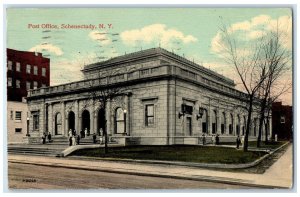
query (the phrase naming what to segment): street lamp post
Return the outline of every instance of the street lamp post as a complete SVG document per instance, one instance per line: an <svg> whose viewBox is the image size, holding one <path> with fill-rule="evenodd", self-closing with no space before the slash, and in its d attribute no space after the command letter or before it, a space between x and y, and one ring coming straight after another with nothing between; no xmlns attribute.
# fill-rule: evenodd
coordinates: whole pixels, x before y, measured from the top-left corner
<svg viewBox="0 0 300 197"><path fill-rule="evenodd" d="M124 134L127 135L126 132L126 118L127 110L125 108L123 112L124 112Z"/></svg>

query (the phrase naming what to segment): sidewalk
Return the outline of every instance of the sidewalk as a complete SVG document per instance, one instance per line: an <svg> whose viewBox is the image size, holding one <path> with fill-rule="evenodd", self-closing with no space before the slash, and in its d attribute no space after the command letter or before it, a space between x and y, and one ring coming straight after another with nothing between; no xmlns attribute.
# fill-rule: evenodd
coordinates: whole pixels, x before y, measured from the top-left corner
<svg viewBox="0 0 300 197"><path fill-rule="evenodd" d="M196 180L213 181L227 183L238 184L268 188L290 188L292 185L292 146L289 145L288 149L280 159L275 163L263 174L255 174L231 172L226 172L190 167L175 166L169 165L149 164L118 162L98 160L82 160L75 158L59 158L31 156L15 155L8 155L8 162L27 163L37 165L41 165L63 167L78 169L92 170L110 172L152 176L167 177L187 179Z"/></svg>

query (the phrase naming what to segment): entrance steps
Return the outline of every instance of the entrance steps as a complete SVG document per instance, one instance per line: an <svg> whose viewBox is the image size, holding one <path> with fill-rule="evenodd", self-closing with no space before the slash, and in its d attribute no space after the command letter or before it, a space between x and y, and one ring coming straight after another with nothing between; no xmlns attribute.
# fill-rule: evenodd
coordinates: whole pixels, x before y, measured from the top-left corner
<svg viewBox="0 0 300 197"><path fill-rule="evenodd" d="M69 138L64 136L56 136L52 137L51 142L46 141L46 144L39 143L29 144L9 144L7 149L9 154L21 154L28 155L49 156L57 156L61 155L62 152L69 147ZM92 136L87 136L84 138L80 139L80 144L78 145L94 145ZM96 144L100 145L100 139L98 135L97 138ZM109 142L109 144L116 144L116 142Z"/></svg>
<svg viewBox="0 0 300 197"><path fill-rule="evenodd" d="M9 155L10 154L18 154L27 155L46 156L56 156L60 154L61 152L67 148L67 146L56 146L56 147L45 145L37 145L19 144L17 145L8 145L7 150Z"/></svg>

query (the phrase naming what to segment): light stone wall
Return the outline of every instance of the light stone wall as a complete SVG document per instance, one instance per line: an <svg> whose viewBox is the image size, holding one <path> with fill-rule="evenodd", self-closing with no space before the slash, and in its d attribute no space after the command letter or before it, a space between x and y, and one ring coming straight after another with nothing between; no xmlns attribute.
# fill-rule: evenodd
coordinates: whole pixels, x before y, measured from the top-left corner
<svg viewBox="0 0 300 197"><path fill-rule="evenodd" d="M23 138L26 136L27 132L27 119L28 107L27 103L21 102L8 101L7 104L7 135L8 143L23 143ZM15 120L15 115L16 111L21 111L21 120ZM17 128L21 128L23 130L19 133L15 132L16 127ZM11 112L13 113L11 118Z"/></svg>

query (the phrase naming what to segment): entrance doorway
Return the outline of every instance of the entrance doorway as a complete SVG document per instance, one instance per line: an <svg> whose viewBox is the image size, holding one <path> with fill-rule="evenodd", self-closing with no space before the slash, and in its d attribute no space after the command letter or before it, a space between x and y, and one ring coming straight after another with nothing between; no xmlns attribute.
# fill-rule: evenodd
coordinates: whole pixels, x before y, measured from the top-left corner
<svg viewBox="0 0 300 197"><path fill-rule="evenodd" d="M70 111L68 115L68 131L71 129L73 132L75 128L75 115L73 111Z"/></svg>
<svg viewBox="0 0 300 197"><path fill-rule="evenodd" d="M104 132L105 122L105 111L102 107L101 110L100 108L98 112L97 125L97 134L100 135L100 130L102 127L102 132ZM102 134L103 136L103 133Z"/></svg>
<svg viewBox="0 0 300 197"><path fill-rule="evenodd" d="M88 110L84 110L82 113L82 129L84 132L86 128L87 130L87 134L90 135L90 114Z"/></svg>

